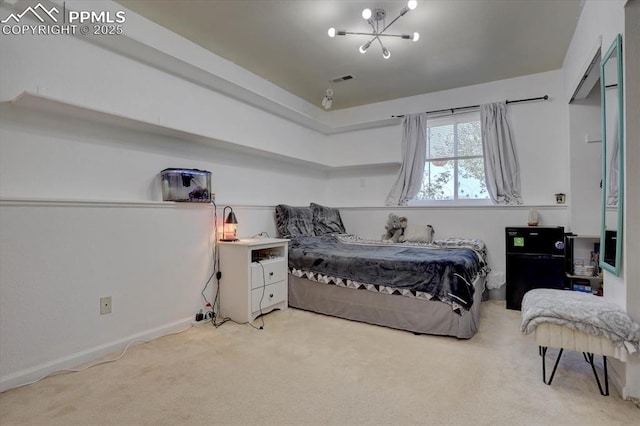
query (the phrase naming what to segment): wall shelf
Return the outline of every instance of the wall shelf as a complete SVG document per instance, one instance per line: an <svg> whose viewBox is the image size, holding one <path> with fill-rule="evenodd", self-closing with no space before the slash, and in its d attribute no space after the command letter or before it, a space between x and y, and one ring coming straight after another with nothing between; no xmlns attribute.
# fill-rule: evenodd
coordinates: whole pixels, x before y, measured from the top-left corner
<svg viewBox="0 0 640 426"><path fill-rule="evenodd" d="M566 243L566 254L567 258L565 274L567 281L567 285L569 289L580 291L585 291L574 288L585 285L587 281L592 293L602 287L603 279L602 275L582 275L574 273L575 262L579 259L588 262L588 265L593 265L594 248L594 243L599 243L601 237L597 235L565 235ZM600 270L595 262L594 269L597 274Z"/></svg>
<svg viewBox="0 0 640 426"><path fill-rule="evenodd" d="M44 207L110 207L143 208L208 208L213 204L207 203L181 203L170 201L150 201L128 200L92 200L70 199L52 199L0 198L0 206L11 207L37 206Z"/></svg>
<svg viewBox="0 0 640 426"><path fill-rule="evenodd" d="M400 162L390 162L333 166L256 148L231 142L224 141L205 135L174 128L162 124L159 118L157 123L98 109L27 91L24 91L9 102L2 102L33 110L57 114L64 116L117 127L154 134L196 143L203 143L215 147L254 156L273 159L325 172L357 170L367 168L394 167L400 168Z"/></svg>
<svg viewBox="0 0 640 426"><path fill-rule="evenodd" d="M603 277L599 276L587 276L568 274L567 272L566 277L572 279L583 279L591 281L597 281L595 282L601 281L599 282L603 281Z"/></svg>

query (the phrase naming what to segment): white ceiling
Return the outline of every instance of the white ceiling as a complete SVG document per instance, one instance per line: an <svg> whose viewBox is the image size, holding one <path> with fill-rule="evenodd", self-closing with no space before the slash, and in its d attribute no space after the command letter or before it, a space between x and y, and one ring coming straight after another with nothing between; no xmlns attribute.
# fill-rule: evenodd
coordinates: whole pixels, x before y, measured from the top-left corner
<svg viewBox="0 0 640 426"><path fill-rule="evenodd" d="M387 13L387 23L398 15L406 1L266 0L116 0L120 4L319 107L331 78L352 74L353 80L332 84L335 94L332 109L339 109L552 70L560 68L579 16L582 0L418 0L418 7L398 20L386 31L392 33L421 33L419 42L387 37L382 40L391 52L391 59L383 59L379 46L374 44L364 55L357 48L369 39L365 36L348 35L331 38L326 34L329 27L358 32L370 32L370 28L361 16L362 8L384 8Z"/></svg>

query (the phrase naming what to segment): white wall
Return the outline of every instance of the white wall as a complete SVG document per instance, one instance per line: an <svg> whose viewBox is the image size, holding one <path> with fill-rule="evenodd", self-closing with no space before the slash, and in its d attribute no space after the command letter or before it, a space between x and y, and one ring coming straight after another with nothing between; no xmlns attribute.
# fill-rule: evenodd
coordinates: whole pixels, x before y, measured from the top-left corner
<svg viewBox="0 0 640 426"><path fill-rule="evenodd" d="M583 75L584 64L591 59L590 55L597 44L601 43L602 47L601 53L604 54L615 38L624 28L624 18L623 7L626 0L587 0L584 5L569 47L565 56L562 69L564 77L565 101L568 103Z"/></svg>
<svg viewBox="0 0 640 426"><path fill-rule="evenodd" d="M74 104L204 136L188 142L163 134L84 121L78 118L3 104L0 116L0 198L73 199L80 203L36 202L1 202L0 269L0 390L61 367L70 366L122 347L131 337L158 335L184 325L201 305L200 289L210 270L211 208L203 206L171 206L142 203L161 199L156 174L165 167L185 167L211 170L218 203L238 206L239 232L243 238L264 231L274 235L273 204L307 205L311 201L343 207L347 230L366 237L379 238L390 208L363 208L382 205L397 171L400 154L400 126L394 125L327 136L242 102L75 37L2 37L1 44L0 101L11 100L25 90ZM610 22L605 1L591 7L587 2L585 23L580 26L562 70L328 113L326 121L339 126L388 119L390 115L550 94L551 100L511 106L510 113L522 168L523 197L527 205L552 205L554 192L570 192L568 107L563 97L583 52L593 46L592 24L598 26L599 12ZM403 209L412 222L434 224L438 237L459 236L482 238L487 243L493 270L504 271L504 226L525 224L528 208ZM232 66L210 60L203 51L141 20L133 30L138 40L187 60L187 55L210 72L230 73ZM543 224L569 226L567 207L539 207ZM98 316L97 297L113 295L114 314ZM24 313L45 309L47 317L46 330L40 320L24 319ZM308 162L347 167L328 171L321 167L309 167ZM123 200L131 203L89 203L85 200ZM161 306L148 316L143 312ZM243 149L227 149L230 143Z"/></svg>
<svg viewBox="0 0 640 426"><path fill-rule="evenodd" d="M58 368L69 367L119 349L135 336L148 337L173 331L188 323L202 306L200 292L212 268L211 255L212 208L205 206L166 206L144 203L161 199L158 172L167 167L185 167L212 170L213 188L221 205L236 205L240 236L247 237L262 232L275 235L272 207L240 207L235 204L268 206L280 202L308 205L310 192L316 201L322 202L325 174L280 161L250 156L105 125L88 124L49 114L3 105L0 117L0 193L3 199L76 200L80 203L1 204L0 327L0 388L4 389L39 377ZM108 316L98 316L98 298L107 295L113 296L114 313ZM83 200L116 200L87 207ZM212 299L215 286L209 286L207 296Z"/></svg>
<svg viewBox="0 0 640 426"><path fill-rule="evenodd" d="M640 278L637 265L638 247L638 236L637 227L632 219L638 216L638 202L640 195L634 185L629 183L638 181L638 155L637 148L640 135L637 131L637 118L640 113L638 102L637 78L631 76L638 76L637 50L639 45L638 38L638 0L621 0L603 1L590 0L585 3L575 32L563 64L563 69L567 99L573 93L582 74L581 70L595 44L601 39L603 55L619 33L623 33L623 49L626 53L624 58L625 114L626 137L624 149L627 153L625 164L625 201L623 236L623 261L619 278L606 273L604 278L605 298L623 307L636 321L640 321L640 294L637 283ZM623 364L615 361L611 363L613 377L621 388L624 397L640 397L640 360L632 359L629 363ZM572 140L580 138L574 132L583 132L585 128L571 121ZM625 27L625 4L629 12ZM633 53L626 52L626 49L635 49ZM577 166L573 162L572 169Z"/></svg>
<svg viewBox="0 0 640 426"><path fill-rule="evenodd" d="M434 93L351 109L344 113L353 117L370 112L380 117L388 118L392 115L406 112L423 111L493 102L510 99L514 100L549 95L549 100L509 105L508 109L521 170L522 197L526 205L546 205L555 203L554 194L560 192L569 193L569 167L568 130L567 126L568 112L567 104L563 99L562 72L558 70ZM400 168L373 168L369 170L364 168L356 173L334 173L330 174L328 200L337 205L382 206ZM328 147L341 157L356 158L359 153L377 150L391 161L399 161L401 153L401 125L344 134L329 138Z"/></svg>
<svg viewBox="0 0 640 426"><path fill-rule="evenodd" d="M212 207L153 204L161 199L158 173L169 166L212 170L214 191L220 207L228 203L236 207L241 238L264 232L275 235L272 206L280 202L297 205L326 201L326 170L308 166L308 162L323 162L322 134L72 36L1 36L0 41L2 72L0 76L0 223L0 391L33 380L59 368L67 368L120 349L134 337L149 338L175 330L189 323L202 305L200 292L212 269ZM7 103L25 90L70 103L206 137L181 140L149 126L116 125L84 120L84 114L28 108ZM113 314L100 317L98 300L102 296L113 296ZM216 286L209 286L206 293L211 300ZM227 150L229 142L241 147Z"/></svg>
<svg viewBox="0 0 640 426"><path fill-rule="evenodd" d="M436 229L436 238L463 237L482 239L487 245L490 265L494 272L505 273L505 226L526 226L529 209L535 207L541 215L541 225L570 227L567 206L549 206L555 203L554 193L563 192L570 194L568 134L568 108L563 99L562 71L554 71L418 96L404 99L406 105L399 105L399 100L351 109L348 113L354 119L365 110L383 117L409 111L423 111L510 99L518 99L549 95L550 100L510 105L509 114L522 174L522 193L525 206L515 207L478 206L386 208L382 207L399 170L398 166L375 166L331 172L328 181L328 200L331 205L341 206L347 231L368 238L379 239L384 232L384 225L390 212L409 217L409 223L431 225ZM378 149L388 155L389 161L397 161L401 153L401 124L363 132L351 132L330 139L334 152L339 152L341 156L357 156L359 152ZM573 200L568 196L568 204Z"/></svg>
<svg viewBox="0 0 640 426"><path fill-rule="evenodd" d="M251 156L202 144L196 144L142 132L82 121L3 104L2 113L0 171L0 192L4 198L39 198L103 200L162 201L158 172L167 167L203 168L212 172L212 189L219 203L263 205L279 202L298 203L308 202L308 191L312 191L319 200L323 199L325 173L278 160Z"/></svg>
<svg viewBox="0 0 640 426"><path fill-rule="evenodd" d="M93 44L76 37L31 35L0 36L0 48L4 57L0 83L1 101L11 100L25 90L101 111L112 112L144 122L157 124L218 140L310 161L324 161L324 152L320 143L321 136L316 132L195 84Z"/></svg>
<svg viewBox="0 0 640 426"><path fill-rule="evenodd" d="M0 359L0 387L4 389L38 378L55 369L67 368L120 349L130 340L137 337L149 338L186 327L201 305L199 294L212 270L210 237L212 209L208 206L116 205L67 205L51 203L3 203L0 207L0 250L3 254L0 258ZM100 316L99 299L104 296L112 296L112 314Z"/></svg>
<svg viewBox="0 0 640 426"><path fill-rule="evenodd" d="M570 220L572 232L583 235L600 235L601 201L600 183L602 176L602 145L601 140L602 120L599 82L591 92L588 98L582 101L577 101L569 106L570 146L570 185L571 191Z"/></svg>
<svg viewBox="0 0 640 426"><path fill-rule="evenodd" d="M630 0L627 4L625 10L625 28L623 46L625 53L623 58L625 79L625 131L626 135L625 154L625 203L624 214L625 220L623 234L623 264L627 294L626 307L627 311L636 321L640 322L640 262L638 262L638 253L640 253L640 222L636 218L640 217L640 189L637 184L640 180L640 119L640 78L640 46L640 0ZM636 357L626 368L627 395L640 399L640 358Z"/></svg>

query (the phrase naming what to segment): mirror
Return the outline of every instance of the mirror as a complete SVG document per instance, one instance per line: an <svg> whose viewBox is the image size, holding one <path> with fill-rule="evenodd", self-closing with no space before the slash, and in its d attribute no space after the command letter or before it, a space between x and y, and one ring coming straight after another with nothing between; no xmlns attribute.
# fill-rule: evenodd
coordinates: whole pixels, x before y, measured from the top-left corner
<svg viewBox="0 0 640 426"><path fill-rule="evenodd" d="M624 133L623 118L622 42L622 38L619 33L615 40L603 58L600 65L601 73L602 131L603 135L602 152L602 218L600 248L600 267L616 276L620 274L622 243L623 194L623 137Z"/></svg>

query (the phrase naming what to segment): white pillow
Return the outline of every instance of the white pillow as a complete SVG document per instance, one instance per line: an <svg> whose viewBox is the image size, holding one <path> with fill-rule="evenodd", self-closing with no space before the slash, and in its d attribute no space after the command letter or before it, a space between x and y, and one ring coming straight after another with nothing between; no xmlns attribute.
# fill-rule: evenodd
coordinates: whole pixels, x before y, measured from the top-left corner
<svg viewBox="0 0 640 426"><path fill-rule="evenodd" d="M408 225L404 232L404 237L405 241L410 242L415 242L432 243L433 239L434 231L432 225L416 225L408 224Z"/></svg>

